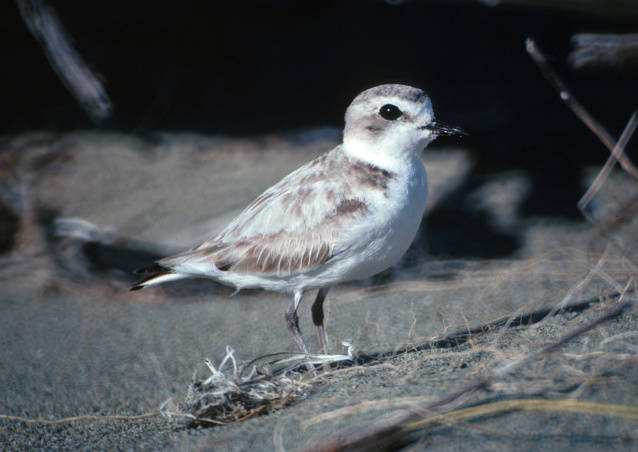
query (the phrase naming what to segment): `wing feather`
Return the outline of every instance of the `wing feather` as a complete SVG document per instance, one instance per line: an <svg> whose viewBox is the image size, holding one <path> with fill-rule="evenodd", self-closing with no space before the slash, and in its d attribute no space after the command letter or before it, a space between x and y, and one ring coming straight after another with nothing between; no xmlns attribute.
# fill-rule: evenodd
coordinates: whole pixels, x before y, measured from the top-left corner
<svg viewBox="0 0 638 452"><path fill-rule="evenodd" d="M361 183L368 183L367 189L385 190L387 181L380 176L379 170L373 167L357 167L338 147L295 171L267 190L256 199L220 233L188 252L159 261L160 265L178 270L182 263L194 263L213 264L218 270L242 273L281 276L309 271L323 264L341 250L337 249L340 235L362 221L369 212L368 204L355 196L353 188L360 188Z"/></svg>

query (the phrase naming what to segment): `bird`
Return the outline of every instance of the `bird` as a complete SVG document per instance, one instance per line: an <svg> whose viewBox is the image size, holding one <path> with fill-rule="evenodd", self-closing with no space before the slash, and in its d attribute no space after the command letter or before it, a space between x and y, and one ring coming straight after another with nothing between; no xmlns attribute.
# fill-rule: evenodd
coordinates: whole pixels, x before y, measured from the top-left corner
<svg viewBox="0 0 638 452"><path fill-rule="evenodd" d="M355 97L346 110L342 143L297 169L263 192L220 232L191 249L159 260L137 272L148 275L129 289L135 290L188 277L206 277L237 289L256 288L290 294L293 299L284 316L289 334L301 353L309 355L299 326L297 310L305 292L318 289L311 311L322 354L327 353L323 306L330 287L340 283L367 278L396 264L414 240L424 215L428 193L427 176L420 154L427 145L440 135L468 135L461 129L435 120L430 97L423 90L403 84L384 84L367 89Z"/></svg>

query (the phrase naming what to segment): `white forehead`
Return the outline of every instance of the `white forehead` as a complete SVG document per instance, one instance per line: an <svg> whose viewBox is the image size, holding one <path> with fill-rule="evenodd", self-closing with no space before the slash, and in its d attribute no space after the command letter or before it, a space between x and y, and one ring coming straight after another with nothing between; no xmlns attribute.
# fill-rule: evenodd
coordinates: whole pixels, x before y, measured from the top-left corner
<svg viewBox="0 0 638 452"><path fill-rule="evenodd" d="M433 119L432 104L428 95L420 89L405 85L395 84L389 84L385 85L380 85L362 92L352 101L346 112L346 122L369 115L377 113L381 106L388 104L394 105L407 114L412 117L417 117L425 119L424 116L428 116L430 120Z"/></svg>

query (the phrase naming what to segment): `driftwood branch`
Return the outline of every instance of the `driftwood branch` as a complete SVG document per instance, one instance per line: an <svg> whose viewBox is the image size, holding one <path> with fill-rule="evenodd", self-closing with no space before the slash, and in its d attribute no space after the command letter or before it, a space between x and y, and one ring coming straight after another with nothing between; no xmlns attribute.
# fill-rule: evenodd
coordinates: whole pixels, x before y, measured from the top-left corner
<svg viewBox="0 0 638 452"><path fill-rule="evenodd" d="M568 55L568 61L574 69L612 69L618 71L634 70L638 68L638 34L597 34L583 33L572 36L572 43L575 49Z"/></svg>
<svg viewBox="0 0 638 452"><path fill-rule="evenodd" d="M112 103L99 77L93 73L81 56L71 45L71 39L62 26L53 9L41 0L16 0L23 19L32 35L38 40L52 68L65 86L81 106L94 121L104 120L112 113Z"/></svg>

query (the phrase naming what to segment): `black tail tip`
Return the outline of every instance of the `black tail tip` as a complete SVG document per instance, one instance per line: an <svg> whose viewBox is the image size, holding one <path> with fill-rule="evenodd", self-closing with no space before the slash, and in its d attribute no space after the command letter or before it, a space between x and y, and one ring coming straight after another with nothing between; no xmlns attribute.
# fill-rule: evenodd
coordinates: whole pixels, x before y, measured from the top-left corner
<svg viewBox="0 0 638 452"><path fill-rule="evenodd" d="M135 291L143 289L145 286L141 284L137 284L132 286L128 289L131 291Z"/></svg>

